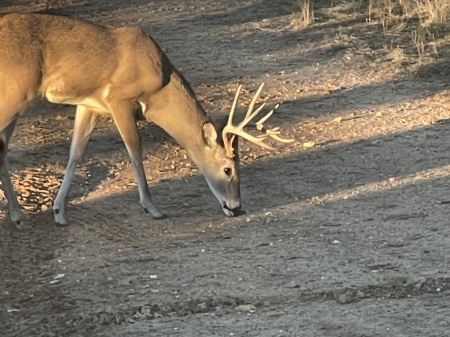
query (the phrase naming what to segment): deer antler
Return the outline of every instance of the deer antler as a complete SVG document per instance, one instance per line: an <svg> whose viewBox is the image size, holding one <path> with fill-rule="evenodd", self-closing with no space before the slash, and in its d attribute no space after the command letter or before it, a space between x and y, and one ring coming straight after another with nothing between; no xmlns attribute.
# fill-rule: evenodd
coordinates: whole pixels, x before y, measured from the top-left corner
<svg viewBox="0 0 450 337"><path fill-rule="evenodd" d="M277 127L270 129L265 129L263 124L273 113L274 109L270 111L257 122L255 124L256 128L265 134L256 137L244 131L244 127L248 125L251 120L262 110L266 103L261 104L257 109L253 111L256 102L264 86L263 82L258 89L249 105L249 107L246 113L244 120L235 126L232 122L237 102L242 86L239 85L235 95L229 116L227 125L223 129L222 134L226 155L230 158L234 158L232 144L235 136L239 136L257 145L270 150L274 150L274 148L268 144L263 142L268 136L279 142L284 143L290 143L294 141L294 139L285 139L278 136L280 134L279 127ZM275 109L280 105L276 104Z"/></svg>

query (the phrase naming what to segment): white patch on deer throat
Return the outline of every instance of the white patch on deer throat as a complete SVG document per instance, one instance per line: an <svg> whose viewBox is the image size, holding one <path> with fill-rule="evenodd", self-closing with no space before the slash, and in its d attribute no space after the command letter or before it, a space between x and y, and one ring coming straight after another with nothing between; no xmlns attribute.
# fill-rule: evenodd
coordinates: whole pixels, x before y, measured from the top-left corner
<svg viewBox="0 0 450 337"><path fill-rule="evenodd" d="M104 99L108 99L109 97L111 86L111 84L109 84L105 86L101 93L101 97Z"/></svg>
<svg viewBox="0 0 450 337"><path fill-rule="evenodd" d="M141 102L138 103L140 104L142 111L142 113L145 115L147 107L145 103Z"/></svg>

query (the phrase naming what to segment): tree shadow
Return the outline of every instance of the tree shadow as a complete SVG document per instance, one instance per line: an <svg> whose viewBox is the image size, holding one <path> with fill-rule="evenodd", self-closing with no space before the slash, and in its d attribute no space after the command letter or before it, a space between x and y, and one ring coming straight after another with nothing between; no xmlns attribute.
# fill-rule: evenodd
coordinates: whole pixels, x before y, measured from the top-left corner
<svg viewBox="0 0 450 337"><path fill-rule="evenodd" d="M0 13L6 13L11 11L20 12L38 12L56 15L88 15L99 9L102 11L113 11L130 6L140 6L148 4L148 1L142 0L135 0L131 2L115 1L101 2L93 1L49 0L40 1L20 0L2 0L0 4ZM165 1L159 0L162 4Z"/></svg>
<svg viewBox="0 0 450 337"><path fill-rule="evenodd" d="M407 76L388 81L359 86L352 88L343 88L320 95L307 96L291 101L285 101L274 115L270 124L293 125L299 124L307 118L319 118L339 115L349 110L354 113L372 111L376 110L381 106L388 106L397 105L416 99L422 99L449 88L446 80L445 69L449 69L449 63L444 61L435 65L430 71L429 65L423 71L432 76L433 80L423 79L423 75L419 74L415 77ZM115 162L129 162L127 151L115 127L113 132L102 129L101 133L94 131L81 166L83 170L91 173L87 184L84 177L77 177L76 183L82 182L85 188L72 191L71 198L79 197L88 192L96 189L107 177L111 167ZM43 165L54 165L65 166L68 160L70 139L62 132L61 138L29 148L24 146L14 150L14 143L9 158L11 171L20 173L20 166L24 158L30 158L28 168L39 167ZM165 131L152 123L140 122L140 132L143 143L145 156L165 156L167 151L162 147L172 146L176 144ZM33 119L38 119L46 113L45 118L54 118L57 110L33 108L32 115L27 121L27 125L33 125ZM72 116L65 123L70 131L73 127ZM435 76L435 71L439 71L442 76ZM150 177L152 169L147 169Z"/></svg>
<svg viewBox="0 0 450 337"><path fill-rule="evenodd" d="M157 270L161 280L174 274L165 272L172 269L179 273L167 288L176 288L186 271L182 268L184 259L197 259L197 255L191 255L194 249L199 255L200 248L220 252L207 257L210 267L224 259L245 258L247 265L255 264L260 271L249 279L267 277L266 269L277 275L271 279L273 289L279 289L278 303L298 303L308 306L314 301L335 301L343 292L352 297L352 304L367 299L397 299L425 293L436 293L436 287L419 286L409 283L410 278L429 280L446 276L449 229L445 222L448 200L441 198L450 185L448 173L405 182L396 186L387 185L361 193L349 193L317 203L307 203L308 199L332 194L392 178L400 178L449 165L449 159L437 151L430 153L425 149L419 153L409 152L405 148L421 148L427 140L433 140L429 150L437 142L446 142L450 140L444 123L387 136L374 137L360 141L308 151L291 156L260 162L245 169L245 199L254 203L246 217L225 220L221 215L195 214L194 210L180 204L185 201L207 208L210 204L201 205L202 196L177 195L174 201L167 204L178 215L169 222L142 221L147 215L131 217L137 223L130 226L130 217L117 211L134 197L128 192L112 197L70 207L70 213L81 212L70 229L55 228L49 223L42 223L27 234L17 231L6 234L1 226L0 247L7 254L1 255L0 285L6 286L0 296L5 306L20 305L23 317L20 328L39 331L42 311L49 318L61 317L65 319L52 321L52 329L67 329L69 320L77 316L77 333L90 325L99 307L113 298L125 307L128 291L105 279L140 274L144 270ZM61 251L68 247L76 264L52 261L52 256L40 255L48 251L38 245L49 246L59 259ZM154 187L164 192L195 185L200 177L194 177L184 184L176 179ZM106 240L116 251L98 256L92 263L88 262L93 247ZM11 253L20 244L30 244L35 257L18 256ZM81 301L91 293L93 285L101 297L97 307L88 301L86 310ZM49 284L63 267L66 275L61 288ZM13 316L1 315L0 320L7 332L13 331ZM87 217L94 209L113 220L114 224ZM140 292L140 296L148 295L152 304L160 304L161 298L148 289ZM272 295L258 295L258 300L273 303ZM205 226L195 222L197 216L207 221ZM287 287L288 279L302 286ZM328 186L323 182L331 176L335 180ZM341 163L330 169L330 159ZM92 277L76 279L81 272ZM55 305L56 301L70 304L62 307ZM145 236L137 243L128 239ZM239 296L243 290L233 290L234 296ZM60 291L72 286L74 291ZM215 285L222 285L215 276ZM251 290L245 299L254 296ZM390 155L394 149L397 159ZM361 153L370 160L361 159ZM135 206L127 211L133 214ZM328 272L335 276L327 279ZM215 292L216 299L222 292Z"/></svg>
<svg viewBox="0 0 450 337"><path fill-rule="evenodd" d="M445 81L449 65L448 61L442 60L432 65L422 66L417 73L398 77L391 80L348 88L340 88L332 92L328 91L318 95L301 97L294 100L284 102L281 110L290 122L298 123L306 117L318 117L335 113L339 113L348 109L356 110L375 109L379 106L387 104L397 104L436 93L446 89ZM318 26L313 25L300 32L251 31L244 36L235 36L226 41L219 41L220 45L219 53L226 51L233 53L232 47L237 41L241 41L239 48L249 48L249 53L259 55L265 52L285 49L295 45L306 39L321 40L326 37L328 28L332 30L341 28L352 29L357 22L353 19L343 22L331 22ZM262 56L247 59L243 65L215 79L210 73L206 73L207 83L224 84L238 77L257 77L278 69L284 69L289 66L300 71L310 66L316 62L315 54L322 54L321 63L337 57L352 46L334 46L321 46L308 52L308 57L292 55L282 58L278 58L258 65L258 71L253 67L246 72L245 65L263 59ZM218 13L208 14L170 22L156 23L153 27L166 37L164 41L174 45L174 41L167 35L168 27L193 25L204 20L206 25L224 25L242 22L254 17L258 20L268 17L276 17L287 13L285 8L277 8L274 12L270 12L270 3L266 1L245 5L243 18L236 17L238 9L234 10L236 15L227 14L226 19L222 20L216 16L224 14ZM163 143L172 141L167 137L158 139L151 135L158 129L151 125L146 125L141 128L141 134L146 144L156 144L151 147L156 153ZM107 133L99 135L94 134L93 142L118 145L114 149L122 148L121 152L125 153L118 134ZM67 139L61 139L49 144L43 144L35 150L46 153L57 147L67 148L65 158L56 160L66 163L69 147ZM88 3L76 4L64 8L67 12L80 10L85 11L84 6L93 5ZM107 167L105 166L100 170L101 174L95 177L92 183L94 187L105 178ZM116 1L106 5L109 11L121 8L128 5ZM264 43L256 44L249 43L256 38L270 41L269 45ZM423 73L433 79L437 73L442 80L436 81L427 79L423 80ZM33 152L24 149L19 151L17 155L30 156ZM359 33L363 38L369 29L366 25ZM92 146L89 146L87 158L93 158ZM103 150L104 158L110 154L109 148ZM150 24L144 22L144 29L149 30ZM207 44L216 37L212 35L205 43ZM212 55L206 54L202 57L210 59ZM198 75L192 79L194 83L198 81ZM180 49L185 51L186 45L182 44ZM201 49L205 46L201 44L195 48ZM212 64L218 60L212 59ZM372 97L367 98L370 92ZM145 1L138 3L144 5ZM206 35L203 31L201 37ZM96 157L101 158L101 154Z"/></svg>
<svg viewBox="0 0 450 337"><path fill-rule="evenodd" d="M448 119L439 123L395 133L334 145L329 145L288 155L255 162L250 165L243 165L241 169L243 207L249 212L241 218L260 216L268 212L281 213L300 211L309 200L330 196L327 205L351 203L353 198L383 198L383 195L399 188L413 188L417 185L426 185L434 181L442 181L440 189L449 187L450 181L444 171L433 175L432 172L450 165L450 157L447 153L450 148L450 134L448 130ZM81 226L95 231L99 235L108 236L116 233L106 234L111 230L108 219L114 219L115 231L130 231L129 225L120 230L123 223L144 223L152 231L169 227L170 231L182 232L186 235L197 233L199 224L220 223L226 220L202 175L177 179L166 179L150 185L150 190L156 204L172 218L161 222L151 219L150 215L144 213L139 203L136 188L130 190L69 205L67 211L67 217L72 226ZM5 266L21 263L18 258L24 258L27 263L34 259L45 261L54 249L72 244L67 239L70 232L53 227L52 215L48 212L30 216L28 221L35 227L30 231L21 232L6 224L0 227L2 232L0 246ZM19 254L24 241L38 252L38 256L26 256ZM367 192L356 193L356 191L372 184L385 186L382 190L367 188ZM389 181L404 180L406 184L391 187ZM450 197L441 200L444 208ZM430 177L413 180L415 176ZM348 200L342 195L351 195ZM141 227L132 230L141 231Z"/></svg>
<svg viewBox="0 0 450 337"><path fill-rule="evenodd" d="M247 216L264 214L274 211L285 212L299 228L306 225L297 215L310 199L356 190L367 185L388 182L392 179L413 177L420 173L449 165L450 134L446 122L437 124L346 143L323 146L310 150L303 150L285 157L280 156L246 165L241 168L243 206L248 212ZM36 294L36 282L46 286L49 298L60 297L61 303L65 298L64 293L47 286L58 269L56 261L49 269L54 251L71 245L80 244L80 250L92 239L115 236L106 219L115 219L115 229L130 236L139 236L144 231L155 232L155 238L147 244L163 245L176 239L176 234L181 232L191 236L199 235L200 224L217 224L225 221L218 204L201 175L179 179L165 179L150 186L155 203L171 217L168 221L157 223L144 213L139 203L136 188L109 196L69 205L66 216L72 225L86 228L95 236L87 235L78 242L73 238L80 234L54 227L50 212L30 216L28 222L35 227L27 232L20 232L7 223L0 226L0 281L8 280L9 284L23 282L17 287L28 297L24 302L34 310L39 307L40 298L30 296ZM421 66L416 73L372 84L340 89L314 96L308 96L286 102L280 109L290 122L299 122L306 117L320 117L350 109L354 110L373 109L386 104L400 104L419 97L423 98L448 89L449 62L443 59L433 64ZM370 206L374 199L380 200L407 187L423 190L448 189L449 181L447 175L403 185L348 198L336 198L325 205L334 209L351 204L356 210L363 203ZM314 62L314 52L330 54L330 59L345 51L322 46L312 51L309 59L304 64L299 56L284 59L279 64L274 60L257 72L245 71L245 67L214 80L209 72L205 75L206 82L223 84L240 76L260 76L270 71L283 70L287 64L301 71L305 66ZM86 161L109 158L112 152L119 151L126 157L126 152L117 133L93 133L93 143L88 148ZM306 39L301 33L259 33L251 32L238 48L249 48L249 53L264 52L268 46L248 44L256 37L279 38L278 44L269 46L269 51L292 46ZM67 162L70 141L62 137L51 144L43 144L33 150L27 149L19 150L17 154L26 158L62 148L60 155L53 163ZM162 144L173 143L171 139L152 136L157 129L149 124L142 126L141 131L145 144L158 152ZM247 7L244 19L227 17L222 23L213 25L214 15L205 19L210 27L251 21L252 9ZM166 31L177 22L160 25L158 34L166 33L163 41L170 49L174 44ZM92 178L91 186L97 186L106 176L109 167L104 164L99 175ZM311 38L320 38L327 34L313 27L306 30ZM227 220L231 229L237 223L246 226L245 217ZM129 220L144 223L146 227L130 227L123 224ZM87 15L90 7L71 8L76 13ZM221 52L237 43L239 36L224 44ZM2 291L1 298L9 295L7 303L17 303L16 294L5 295ZM129 3L115 1L112 5L119 9ZM446 213L448 199L442 200L442 213ZM321 207L312 207L310 217L321 211ZM198 82L199 75L189 70L194 82ZM365 99L368 93L377 93L376 99ZM256 16L261 20L266 14L257 11ZM195 24L194 20L188 20L182 25ZM49 158L41 157L38 162L48 162ZM422 200L428 197L424 194L416 196ZM182 65L182 55L175 59ZM98 154L98 143L104 144ZM248 59L253 62L262 58ZM398 193L399 200L404 196Z"/></svg>
<svg viewBox="0 0 450 337"><path fill-rule="evenodd" d="M413 129L407 131L373 137L344 144L324 146L316 149L252 163L241 168L242 184L242 196L244 207L251 213L260 213L267 209L279 208L296 202L360 187L366 185L397 178L413 176L420 172L435 169L450 164L450 158L442 148L442 144L450 144L450 136L445 122ZM181 221L205 217L217 219L222 216L218 204L201 176L171 179L149 186L156 204L170 216ZM126 203L128 209L136 216L135 212L142 212L138 204L136 191L128 191L120 194L84 202L83 207L99 210L104 207ZM71 212L76 212L77 205Z"/></svg>

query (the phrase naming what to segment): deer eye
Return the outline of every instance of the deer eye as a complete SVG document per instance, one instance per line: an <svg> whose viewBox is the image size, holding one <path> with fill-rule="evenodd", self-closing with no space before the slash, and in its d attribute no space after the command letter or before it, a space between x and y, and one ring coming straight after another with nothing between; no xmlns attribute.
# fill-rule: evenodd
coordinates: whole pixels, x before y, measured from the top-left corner
<svg viewBox="0 0 450 337"><path fill-rule="evenodd" d="M224 173L228 176L230 176L232 172L232 169L228 167L224 168Z"/></svg>

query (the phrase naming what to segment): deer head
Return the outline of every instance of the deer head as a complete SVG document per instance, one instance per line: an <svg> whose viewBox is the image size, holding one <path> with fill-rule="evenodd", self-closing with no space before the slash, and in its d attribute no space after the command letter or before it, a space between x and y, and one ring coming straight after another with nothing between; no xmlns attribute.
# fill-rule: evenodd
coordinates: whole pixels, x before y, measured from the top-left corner
<svg viewBox="0 0 450 337"><path fill-rule="evenodd" d="M250 104L245 117L238 125L233 125L233 119L235 110L239 96L242 87L239 85L234 98L227 123L217 129L221 133L220 137L212 123L206 122L203 126L203 130L204 152L201 158L193 158L202 172L211 190L219 202L225 215L230 216L238 216L241 212L240 187L239 154L238 149L238 136L255 144L264 148L273 150L274 148L268 144L263 142L268 136L279 142L286 143L290 143L294 139L283 139L277 135L280 133L279 128L265 129L263 123L272 115L273 110L270 111L263 117L255 123L256 128L264 133L258 136L254 136L244 131L244 127L248 125L263 109L264 104L255 110L253 110L256 102L265 84L261 84Z"/></svg>

